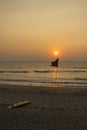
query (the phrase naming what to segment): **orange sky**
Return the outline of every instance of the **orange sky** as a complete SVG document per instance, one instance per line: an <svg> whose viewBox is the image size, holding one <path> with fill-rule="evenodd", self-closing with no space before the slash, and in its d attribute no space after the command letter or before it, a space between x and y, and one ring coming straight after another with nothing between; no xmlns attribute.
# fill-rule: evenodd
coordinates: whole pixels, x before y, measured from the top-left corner
<svg viewBox="0 0 87 130"><path fill-rule="evenodd" d="M60 50L60 54L61 60L77 60L81 61L82 60L87 61L87 9L87 1L85 0L30 0L32 1L26 0L0 0L0 19L1 17L0 24L0 60L36 60L34 61L41 60L48 60L52 57L52 53L53 49L57 49Z"/></svg>

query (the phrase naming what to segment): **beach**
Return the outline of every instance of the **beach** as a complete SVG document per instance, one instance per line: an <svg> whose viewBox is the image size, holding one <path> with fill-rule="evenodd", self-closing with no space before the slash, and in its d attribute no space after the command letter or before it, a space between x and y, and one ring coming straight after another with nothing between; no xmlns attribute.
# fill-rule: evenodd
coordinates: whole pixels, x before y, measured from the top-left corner
<svg viewBox="0 0 87 130"><path fill-rule="evenodd" d="M29 86L5 84L0 84L0 129L3 130L86 130L87 128L87 88L85 87L55 87L55 88L35 86ZM13 104L16 103L20 102L21 101L31 101L31 103L24 106L18 107L19 108L8 109L8 106Z"/></svg>

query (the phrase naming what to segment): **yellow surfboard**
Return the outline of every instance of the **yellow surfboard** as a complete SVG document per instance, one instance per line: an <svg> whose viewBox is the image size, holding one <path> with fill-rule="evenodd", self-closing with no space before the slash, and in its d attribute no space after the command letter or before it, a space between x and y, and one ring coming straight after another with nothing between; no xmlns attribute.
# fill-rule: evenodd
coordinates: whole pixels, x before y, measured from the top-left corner
<svg viewBox="0 0 87 130"><path fill-rule="evenodd" d="M15 108L27 105L31 103L31 101L20 101L22 102L18 102L7 107L9 109Z"/></svg>

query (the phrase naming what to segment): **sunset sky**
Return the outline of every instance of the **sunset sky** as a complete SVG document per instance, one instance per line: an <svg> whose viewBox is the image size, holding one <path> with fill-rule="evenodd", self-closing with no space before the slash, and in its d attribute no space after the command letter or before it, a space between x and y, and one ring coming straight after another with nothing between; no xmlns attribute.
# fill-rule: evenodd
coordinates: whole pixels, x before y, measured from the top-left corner
<svg viewBox="0 0 87 130"><path fill-rule="evenodd" d="M59 57L63 60L70 60L87 61L87 0L0 0L0 61L11 60L28 60L26 61L31 60L36 61L40 60L42 61L51 59L52 56L53 58L53 50L59 50Z"/></svg>

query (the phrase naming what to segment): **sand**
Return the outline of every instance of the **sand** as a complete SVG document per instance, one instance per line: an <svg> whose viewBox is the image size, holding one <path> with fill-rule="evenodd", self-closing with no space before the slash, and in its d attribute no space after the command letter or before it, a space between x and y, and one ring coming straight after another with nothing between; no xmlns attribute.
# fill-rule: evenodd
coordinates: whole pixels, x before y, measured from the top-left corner
<svg viewBox="0 0 87 130"><path fill-rule="evenodd" d="M70 87L72 88L67 87L53 88L42 87L28 86L7 85L1 84L0 87L0 130L87 130L87 88L78 88ZM24 100L31 101L33 102L24 106L12 109L8 109L8 106L14 103L16 103L22 101L26 101Z"/></svg>

